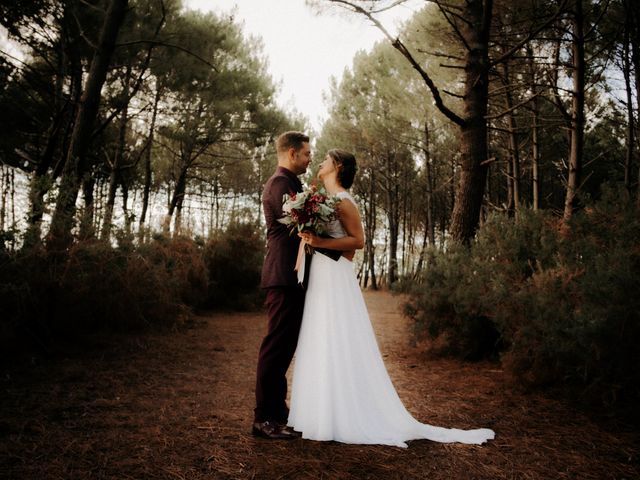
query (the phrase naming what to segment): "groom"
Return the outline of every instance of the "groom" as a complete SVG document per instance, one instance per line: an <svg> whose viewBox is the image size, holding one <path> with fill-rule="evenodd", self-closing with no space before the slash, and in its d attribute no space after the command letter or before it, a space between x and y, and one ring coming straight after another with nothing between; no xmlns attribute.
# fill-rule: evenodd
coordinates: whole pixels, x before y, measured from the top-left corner
<svg viewBox="0 0 640 480"><path fill-rule="evenodd" d="M286 425L289 411L286 403L287 385L286 374L296 348L303 313L305 290L298 283L294 268L300 240L297 235L290 235L288 228L276 220L282 217L283 194L303 191L298 176L305 173L311 161L311 153L308 136L301 132L289 131L280 135L276 140L278 167L265 185L262 197L263 208L267 226L267 252L262 271L261 287L266 289L266 303L268 315L268 331L260 347L257 369L256 394L256 406L252 431L253 435L273 439L295 439L301 435Z"/></svg>

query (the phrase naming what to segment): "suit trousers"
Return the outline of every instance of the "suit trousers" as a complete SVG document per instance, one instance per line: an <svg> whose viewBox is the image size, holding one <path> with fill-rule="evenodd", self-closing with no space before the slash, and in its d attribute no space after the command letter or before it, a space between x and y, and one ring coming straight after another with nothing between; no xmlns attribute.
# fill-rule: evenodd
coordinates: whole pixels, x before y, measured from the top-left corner
<svg viewBox="0 0 640 480"><path fill-rule="evenodd" d="M288 417L289 410L286 404L287 386L286 374L295 352L304 308L305 290L300 285L267 288L266 302L268 317L268 331L262 342L259 353L256 384L256 405L254 417L255 422L263 422L269 420L285 423Z"/></svg>

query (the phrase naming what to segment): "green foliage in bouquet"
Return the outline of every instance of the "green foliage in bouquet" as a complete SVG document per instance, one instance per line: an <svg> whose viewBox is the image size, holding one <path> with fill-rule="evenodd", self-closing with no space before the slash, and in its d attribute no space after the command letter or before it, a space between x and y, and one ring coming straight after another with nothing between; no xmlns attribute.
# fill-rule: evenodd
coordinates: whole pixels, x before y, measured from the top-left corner
<svg viewBox="0 0 640 480"><path fill-rule="evenodd" d="M336 197L329 195L324 187L314 184L300 192L290 195L285 193L283 200L283 217L277 220L281 223L285 225L293 232L311 231L321 235L324 231L324 225L335 218L336 212L336 207L340 200Z"/></svg>

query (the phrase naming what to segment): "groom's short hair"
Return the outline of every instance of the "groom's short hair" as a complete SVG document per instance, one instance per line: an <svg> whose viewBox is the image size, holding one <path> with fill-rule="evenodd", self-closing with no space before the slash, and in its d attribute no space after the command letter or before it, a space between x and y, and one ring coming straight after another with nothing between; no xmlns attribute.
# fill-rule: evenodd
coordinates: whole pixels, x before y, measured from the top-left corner
<svg viewBox="0 0 640 480"><path fill-rule="evenodd" d="M297 151L302 148L304 143L309 143L309 136L302 132L296 131L287 131L278 136L275 143L276 147L276 150L278 153L287 151L291 148L293 148Z"/></svg>

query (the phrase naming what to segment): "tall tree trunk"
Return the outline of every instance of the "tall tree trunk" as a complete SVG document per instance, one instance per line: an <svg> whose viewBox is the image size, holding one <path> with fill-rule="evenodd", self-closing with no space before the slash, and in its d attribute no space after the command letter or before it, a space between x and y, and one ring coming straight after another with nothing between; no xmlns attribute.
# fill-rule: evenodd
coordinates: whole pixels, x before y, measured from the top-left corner
<svg viewBox="0 0 640 480"><path fill-rule="evenodd" d="M572 126L570 138L569 166L563 220L563 226L567 227L576 207L578 190L580 186L583 156L584 134L584 102L585 74L583 17L582 0L575 0L572 22L573 38L572 46L573 88L572 113Z"/></svg>
<svg viewBox="0 0 640 480"><path fill-rule="evenodd" d="M113 216L113 210L117 193L117 189L119 182L119 173L117 163L116 165L118 154L114 156L113 164L110 167L110 172L108 186L107 199L104 207L103 222L100 237L103 241L108 241L111 233Z"/></svg>
<svg viewBox="0 0 640 480"><path fill-rule="evenodd" d="M370 274L371 284L371 288L374 290L378 290L378 285L376 276L375 261L375 245L374 241L376 228L377 218L375 193L376 189L376 181L374 169L372 167L370 176L369 193L370 202L369 215L367 223L367 230L366 237L368 257L366 260L368 263L368 270Z"/></svg>
<svg viewBox="0 0 640 480"><path fill-rule="evenodd" d="M434 205L433 198L434 180L432 172L432 161L430 149L430 133L427 119L425 119L425 126L424 130L425 140L425 172L426 194L426 231L428 235L429 242L432 246L435 245L435 228L433 214Z"/></svg>
<svg viewBox="0 0 640 480"><path fill-rule="evenodd" d="M432 163L430 148L430 142L429 121L426 117L424 128L424 145L423 150L425 157L424 169L425 181L425 226L421 248L415 272L416 276L420 274L422 270L426 251L427 243L433 247L435 244L435 228L433 216L433 186Z"/></svg>
<svg viewBox="0 0 640 480"><path fill-rule="evenodd" d="M173 235L176 237L182 235L182 209L183 205L184 195L181 195L178 199L175 210L174 223L174 231Z"/></svg>
<svg viewBox="0 0 640 480"><path fill-rule="evenodd" d="M386 182L385 188L386 198L386 208L388 227L388 263L387 282L390 287L397 280L398 274L398 264L397 253L399 230L399 212L398 191L397 166L397 154L390 152L386 154L386 170L385 174Z"/></svg>
<svg viewBox="0 0 640 480"><path fill-rule="evenodd" d="M511 88L509 65L509 61L505 60L502 65L503 69L504 80L506 91L505 95L507 111L508 109L507 117L509 133L509 140L510 160L511 164L509 182L512 192L512 207L514 213L518 211L520 207L520 162L519 149L518 128L514 110L514 103Z"/></svg>
<svg viewBox="0 0 640 480"><path fill-rule="evenodd" d="M41 242L41 225L45 208L44 197L51 187L53 182L47 174L53 162L54 156L59 140L61 127L63 122L62 115L58 118L53 120L49 130L46 147L41 158L31 177L29 191L29 203L28 226L25 235L25 247L31 247Z"/></svg>
<svg viewBox="0 0 640 480"><path fill-rule="evenodd" d="M531 116L532 120L531 131L532 147L531 145L532 167L532 209L537 211L540 207L540 188L539 165L539 159L540 155L539 148L539 107L537 95L538 91L535 59L533 50L529 44L526 49L528 59L530 87L533 97L531 104Z"/></svg>
<svg viewBox="0 0 640 480"><path fill-rule="evenodd" d="M8 165L5 169L4 165L0 164L0 228L0 232L4 232L6 225L5 220L6 216L7 204L7 200L9 189L9 184Z"/></svg>
<svg viewBox="0 0 640 480"><path fill-rule="evenodd" d="M84 202L84 209L81 216L80 231L79 237L84 240L93 238L95 237L94 220L94 216L95 210L93 189L94 191L95 180L93 176L89 175L84 175L82 183L82 187Z"/></svg>
<svg viewBox="0 0 640 480"><path fill-rule="evenodd" d="M71 233L74 221L76 200L81 182L84 175L89 173L87 155L94 123L97 117L101 96L101 90L106 78L107 72L119 30L124 20L128 0L111 0L105 18L100 36L98 47L94 55L72 134L59 192L49 234L49 246L55 248L66 248L73 240Z"/></svg>
<svg viewBox="0 0 640 480"><path fill-rule="evenodd" d="M539 159L540 155L539 150L538 125L538 105L537 98L534 98L532 104L532 184L533 205L532 206L533 210L539 210L540 206L540 186L539 163Z"/></svg>
<svg viewBox="0 0 640 480"><path fill-rule="evenodd" d="M515 209L514 206L514 194L513 171L513 163L509 157L506 162L505 169L505 177L507 184L507 192L506 209L509 216L513 216L512 215Z"/></svg>
<svg viewBox="0 0 640 480"><path fill-rule="evenodd" d="M213 182L213 192L214 204L215 218L214 229L217 233L221 227L220 222L220 191L218 178L219 177L215 176Z"/></svg>
<svg viewBox="0 0 640 480"><path fill-rule="evenodd" d="M462 23L461 29L467 43L471 48L465 52L464 122L461 126L460 139L461 160L459 180L456 191L454 207L451 218L451 235L454 239L463 243L469 243L474 236L479 223L488 166L486 162L488 156L487 145L487 137L488 73L489 69L488 46L492 6L492 0L467 0L464 5L463 17L468 21Z"/></svg>
<svg viewBox="0 0 640 480"><path fill-rule="evenodd" d="M56 152L60 144L65 124L68 123L70 105L64 100L64 82L70 66L71 72L70 92L71 106L77 112L82 86L82 67L77 44L79 37L78 27L75 18L74 6L66 3L60 25L60 34L58 58L54 84L54 107L56 113L53 117L47 133L47 140L45 148L31 177L29 191L29 212L27 216L28 224L24 239L24 248L30 248L41 242L41 225L45 208L44 197L53 185L52 179L48 173L53 164Z"/></svg>
<svg viewBox="0 0 640 480"><path fill-rule="evenodd" d="M626 148L624 167L624 184L627 190L631 193L632 185L631 173L634 157L634 152L635 140L634 136L635 132L631 78L631 64L630 55L631 27L632 23L631 14L628 14L625 19L625 29L623 41L622 69L625 83L627 110Z"/></svg>
<svg viewBox="0 0 640 480"><path fill-rule="evenodd" d="M185 195L188 169L187 167L183 167L176 182L176 185L173 194L169 203L168 211L164 222L163 229L166 234L169 234L171 221L177 208L182 205L182 200Z"/></svg>
<svg viewBox="0 0 640 480"><path fill-rule="evenodd" d="M407 248L408 244L412 243L410 237L410 230L409 226L410 220L408 217L409 208L408 207L410 194L406 175L407 169L406 164L403 163L402 184L402 189L403 195L401 196L402 210L402 244L401 267L400 276L406 276L408 265L408 256L410 253Z"/></svg>
<svg viewBox="0 0 640 480"><path fill-rule="evenodd" d="M126 135L128 124L128 108L130 101L130 94L131 66L127 64L124 81L123 96L125 104L122 108L119 127L118 142L113 162L110 166L109 191L103 220L103 225L101 235L101 239L108 242L111 234L113 217L113 213L118 186L121 182L121 168L125 151L126 143Z"/></svg>
<svg viewBox="0 0 640 480"><path fill-rule="evenodd" d="M125 176L121 176L122 203L122 207L124 220L124 229L126 234L131 234L131 218L129 212L128 204L129 192L129 185Z"/></svg>
<svg viewBox="0 0 640 480"><path fill-rule="evenodd" d="M637 7L637 2L634 0L625 0L624 3L626 16L630 33L629 37L629 41L631 49L631 58L635 75L634 74L635 81L636 99L637 105L640 105L640 13ZM640 158L637 157L640 153L640 148L636 148L636 157L638 172L638 180L636 184L637 204L638 209L640 209Z"/></svg>
<svg viewBox="0 0 640 480"><path fill-rule="evenodd" d="M145 171L143 192L142 209L139 222L139 242L144 243L145 230L144 228L149 202L151 188L152 174L151 164L153 143L159 102L161 97L161 88L159 85L156 90L150 128L145 153L145 158L144 165Z"/></svg>

